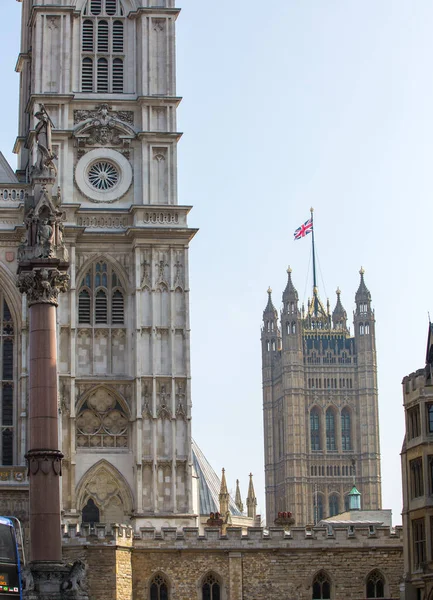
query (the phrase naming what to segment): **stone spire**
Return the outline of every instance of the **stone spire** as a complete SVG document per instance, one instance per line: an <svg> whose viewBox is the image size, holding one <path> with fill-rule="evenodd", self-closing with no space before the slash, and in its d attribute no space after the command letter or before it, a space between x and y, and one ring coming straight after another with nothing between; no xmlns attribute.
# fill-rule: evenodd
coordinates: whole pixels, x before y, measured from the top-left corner
<svg viewBox="0 0 433 600"><path fill-rule="evenodd" d="M241 494L239 485L239 481L237 478L236 483L236 488L235 503L240 512L243 512L244 509L241 497Z"/></svg>
<svg viewBox="0 0 433 600"><path fill-rule="evenodd" d="M226 516L229 511L229 500L230 498L227 486L225 474L225 470L223 467L222 472L221 484L219 497L220 507L220 513L223 518Z"/></svg>
<svg viewBox="0 0 433 600"><path fill-rule="evenodd" d="M268 299L267 304L264 310L263 315L264 321L267 317L267 319L277 319L278 315L278 313L272 301L272 289L269 287L267 291L268 295Z"/></svg>
<svg viewBox="0 0 433 600"><path fill-rule="evenodd" d="M249 476L250 478L248 491L248 495L246 500L247 508L247 513L248 517L255 519L256 515L257 499L255 494L253 482L253 476L251 472Z"/></svg>
<svg viewBox="0 0 433 600"><path fill-rule="evenodd" d="M370 292L366 286L364 278L365 271L362 266L359 272L360 274L360 283L357 291L355 296L355 300L357 304L360 302L364 302L371 303L371 296Z"/></svg>
<svg viewBox="0 0 433 600"><path fill-rule="evenodd" d="M337 301L332 316L333 325L334 329L337 329L345 331L347 330L347 314L341 302L341 290L337 287L336 293L337 297Z"/></svg>
<svg viewBox="0 0 433 600"><path fill-rule="evenodd" d="M288 279L286 287L283 293L283 304L294 302L297 307L298 297L298 293L292 281L292 270L290 266L287 268Z"/></svg>

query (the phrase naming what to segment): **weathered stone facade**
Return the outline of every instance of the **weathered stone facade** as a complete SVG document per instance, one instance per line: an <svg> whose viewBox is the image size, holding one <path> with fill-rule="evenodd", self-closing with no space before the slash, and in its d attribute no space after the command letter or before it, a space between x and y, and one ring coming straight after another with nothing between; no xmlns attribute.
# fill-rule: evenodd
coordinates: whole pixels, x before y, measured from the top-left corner
<svg viewBox="0 0 433 600"><path fill-rule="evenodd" d="M429 327L426 360L426 366L405 377L402 382L406 428L404 441L401 455L402 465L403 505L404 557L405 600L416 600L420 598L427 600L433 599L433 507L432 502L433 486L433 331L431 323Z"/></svg>
<svg viewBox="0 0 433 600"><path fill-rule="evenodd" d="M282 297L283 306L279 316L272 302L271 291L263 314L262 349L266 506L267 523L273 523L279 511L291 511L297 525L316 523L322 519L347 510L347 498L355 477L357 487L361 493L363 510L381 509L381 488L375 320L370 293L366 286L362 268L360 284L355 297L354 336L350 333L346 312L342 305L339 290L335 307L331 314L329 300L325 309L315 288L306 308L299 306L298 293L292 281L292 273L289 267L287 284Z"/></svg>
<svg viewBox="0 0 433 600"><path fill-rule="evenodd" d="M90 596L96 600L111 598L148 600L150 583L155 574L161 574L167 580L170 600L201 600L202 581L210 572L221 584L221 600L268 600L275 597L291 600L311 600L314 575L324 570L330 578L332 600L360 600L366 598L366 582L369 574L378 568L384 577L386 598L398 600L403 562L401 527L392 532L387 528L377 527L372 531L368 526L364 528L340 529L316 528L312 529L294 528L288 533L274 527L267 532L260 528L250 528L247 535L242 535L241 528L229 528L223 537L217 529L207 528L203 537L196 528L186 528L181 531L170 528L157 532L153 529L142 529L138 535L126 528L114 528L107 537L105 528L96 529L93 536L77 536L75 529L70 528L64 536L64 555L69 560L84 559L89 566ZM114 565L122 568L116 581L114 575Z"/></svg>

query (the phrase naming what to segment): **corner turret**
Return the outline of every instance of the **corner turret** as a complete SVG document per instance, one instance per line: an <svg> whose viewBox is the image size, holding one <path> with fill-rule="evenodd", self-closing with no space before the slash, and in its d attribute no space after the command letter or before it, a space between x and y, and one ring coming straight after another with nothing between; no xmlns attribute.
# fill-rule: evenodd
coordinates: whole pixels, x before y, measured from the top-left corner
<svg viewBox="0 0 433 600"><path fill-rule="evenodd" d="M281 336L278 324L278 313L272 301L272 289L269 287L267 291L268 295L268 301L263 313L262 342L262 351L263 363L264 365L268 363L271 356L281 348Z"/></svg>
<svg viewBox="0 0 433 600"><path fill-rule="evenodd" d="M337 301L336 305L332 314L332 320L334 329L337 329L343 331L347 331L347 314L341 302L341 291L338 287L336 291L337 297Z"/></svg>
<svg viewBox="0 0 433 600"><path fill-rule="evenodd" d="M287 284L282 296L283 306L281 313L281 321L283 345L283 350L292 349L296 349L301 346L301 315L298 304L298 293L292 281L292 270L289 265L287 271L288 277Z"/></svg>
<svg viewBox="0 0 433 600"><path fill-rule="evenodd" d="M371 295L365 283L364 276L365 270L361 267L359 272L361 277L359 286L355 296L356 309L354 315L354 321L355 337L357 340L359 350L371 350L375 351L374 336L374 330L375 322L374 311L371 306Z"/></svg>

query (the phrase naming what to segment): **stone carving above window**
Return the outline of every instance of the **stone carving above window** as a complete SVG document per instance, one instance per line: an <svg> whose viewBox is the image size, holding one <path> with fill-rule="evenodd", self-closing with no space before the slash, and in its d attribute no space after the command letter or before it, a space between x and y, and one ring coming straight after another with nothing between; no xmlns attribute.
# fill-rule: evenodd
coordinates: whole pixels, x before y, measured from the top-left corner
<svg viewBox="0 0 433 600"><path fill-rule="evenodd" d="M98 388L95 392L91 394L83 404L79 412L76 423L76 430L77 448L128 448L128 418L118 400L105 388Z"/></svg>
<svg viewBox="0 0 433 600"><path fill-rule="evenodd" d="M113 111L108 104L102 104L95 107L95 110L74 110L74 123L76 127L74 132L74 136L77 140L78 152L79 157L84 154L86 146L123 146L123 153L129 154L130 141L135 138L136 134L133 128L133 111Z"/></svg>

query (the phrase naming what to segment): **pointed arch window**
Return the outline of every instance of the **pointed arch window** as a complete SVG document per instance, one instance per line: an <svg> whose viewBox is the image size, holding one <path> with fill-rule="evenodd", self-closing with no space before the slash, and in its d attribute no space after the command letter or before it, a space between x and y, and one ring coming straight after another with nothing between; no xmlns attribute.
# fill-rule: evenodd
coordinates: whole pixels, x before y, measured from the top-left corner
<svg viewBox="0 0 433 600"><path fill-rule="evenodd" d="M86 504L82 510L82 522L91 524L92 526L96 523L100 523L100 513L99 509L92 498L89 498Z"/></svg>
<svg viewBox="0 0 433 600"><path fill-rule="evenodd" d="M112 93L124 93L125 27L124 11L120 0L89 0L83 11L81 39L82 60L81 83L81 92Z"/></svg>
<svg viewBox="0 0 433 600"><path fill-rule="evenodd" d="M341 427L342 449L343 451L347 451L352 450L351 433L351 418L350 411L346 408L344 408L341 415Z"/></svg>
<svg viewBox="0 0 433 600"><path fill-rule="evenodd" d="M310 429L311 451L317 451L321 450L320 439L320 416L319 412L317 408L313 408L310 413Z"/></svg>
<svg viewBox="0 0 433 600"><path fill-rule="evenodd" d="M217 577L213 574L208 574L204 580L202 586L202 600L221 600L221 586L220 582Z"/></svg>
<svg viewBox="0 0 433 600"><path fill-rule="evenodd" d="M79 324L97 325L101 326L106 325L125 325L124 292L120 280L117 274L111 266L106 261L99 261L93 265L86 273L82 279L78 295L78 318Z"/></svg>
<svg viewBox="0 0 433 600"><path fill-rule="evenodd" d="M331 598L331 582L329 576L325 572L321 571L315 577L313 581L312 600L323 600Z"/></svg>
<svg viewBox="0 0 433 600"><path fill-rule="evenodd" d="M334 494L332 494L329 498L329 516L331 517L338 514L339 512L339 499L338 495Z"/></svg>
<svg viewBox="0 0 433 600"><path fill-rule="evenodd" d="M335 425L335 417L334 412L330 407L326 412L326 447L327 451L336 451Z"/></svg>
<svg viewBox="0 0 433 600"><path fill-rule="evenodd" d="M161 574L157 574L152 578L150 586L150 600L169 600L168 583L165 577Z"/></svg>
<svg viewBox="0 0 433 600"><path fill-rule="evenodd" d="M367 578L366 591L366 597L370 599L371 598L385 598L385 581L384 577L378 570L374 570Z"/></svg>

